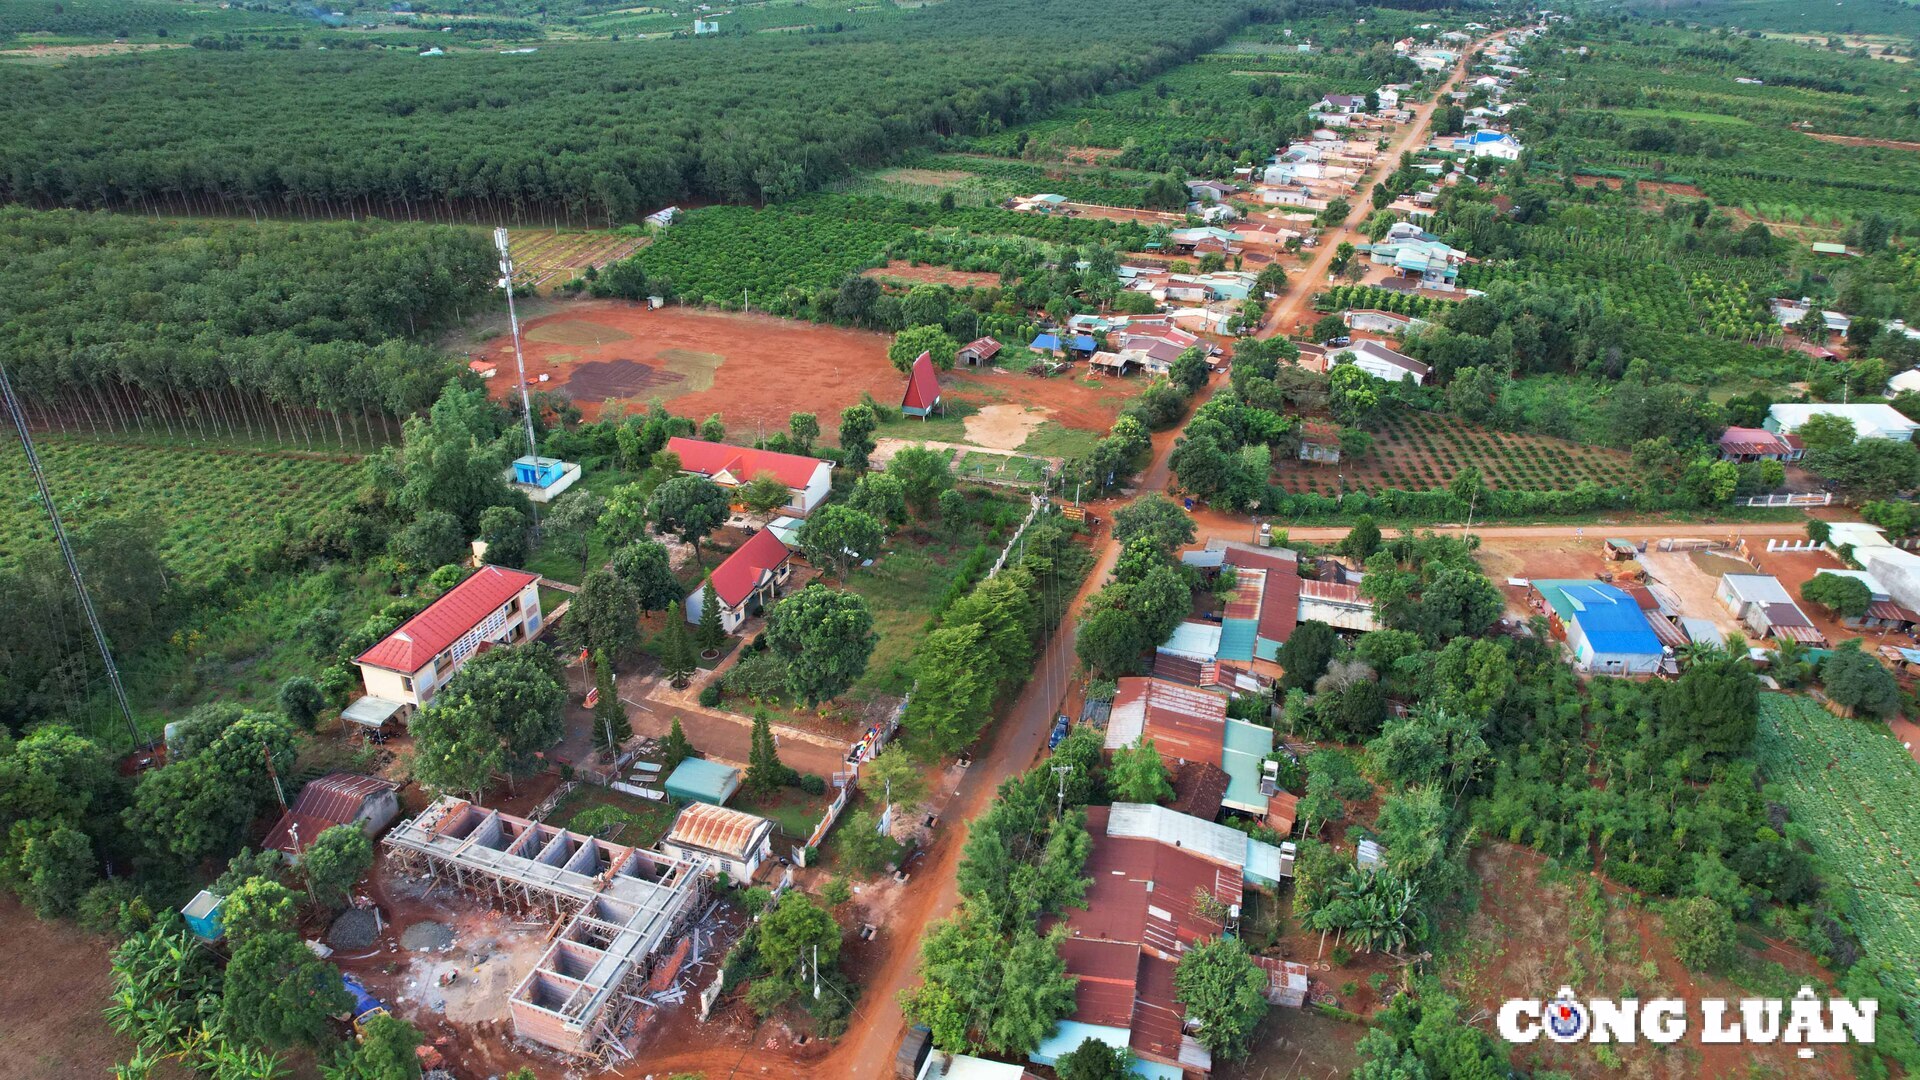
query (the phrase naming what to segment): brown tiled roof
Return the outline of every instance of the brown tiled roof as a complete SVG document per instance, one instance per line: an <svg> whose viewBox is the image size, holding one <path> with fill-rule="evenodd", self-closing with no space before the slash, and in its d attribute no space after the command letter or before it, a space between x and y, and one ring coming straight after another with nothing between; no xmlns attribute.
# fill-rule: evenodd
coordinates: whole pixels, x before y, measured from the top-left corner
<svg viewBox="0 0 1920 1080"><path fill-rule="evenodd" d="M1176 769L1173 783L1175 798L1169 805L1169 809L1205 820L1213 820L1219 813L1230 779L1223 769L1211 762L1190 761Z"/></svg>

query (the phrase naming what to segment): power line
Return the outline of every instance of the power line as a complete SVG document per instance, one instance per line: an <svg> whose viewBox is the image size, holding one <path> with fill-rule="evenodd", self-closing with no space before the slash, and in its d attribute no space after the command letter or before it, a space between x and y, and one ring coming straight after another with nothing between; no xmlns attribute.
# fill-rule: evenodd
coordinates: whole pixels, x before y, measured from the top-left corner
<svg viewBox="0 0 1920 1080"><path fill-rule="evenodd" d="M84 614L104 663L107 678L119 708L126 722L134 748L142 744L138 726L125 693L108 638L100 622L66 531L59 515L18 399L15 394L4 366L0 364L0 395L14 424L69 575L74 584Z"/></svg>
<svg viewBox="0 0 1920 1080"><path fill-rule="evenodd" d="M513 265L510 253L509 231L504 227L497 227L494 232L495 245L500 254L501 286L506 293L512 342L514 351L529 456L533 458L534 469L539 469L537 444L524 364L520 332L514 300ZM538 504L530 498L528 502L532 515L532 532L535 538L539 537L540 526Z"/></svg>

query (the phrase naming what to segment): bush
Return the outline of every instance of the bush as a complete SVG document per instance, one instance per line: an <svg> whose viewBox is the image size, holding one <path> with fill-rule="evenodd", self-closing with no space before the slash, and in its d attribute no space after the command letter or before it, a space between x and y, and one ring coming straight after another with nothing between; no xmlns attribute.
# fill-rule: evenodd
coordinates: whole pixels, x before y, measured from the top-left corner
<svg viewBox="0 0 1920 1080"><path fill-rule="evenodd" d="M720 706L722 699L722 691L718 681L708 683L698 694L698 701L700 705L710 708Z"/></svg>
<svg viewBox="0 0 1920 1080"><path fill-rule="evenodd" d="M815 774L803 773L796 776L795 784L803 793L814 796L824 795L827 790L827 781Z"/></svg>
<svg viewBox="0 0 1920 1080"><path fill-rule="evenodd" d="M745 657L723 676L721 681L727 692L750 698L762 699L783 697L787 689L787 663L783 658L769 651L754 653Z"/></svg>

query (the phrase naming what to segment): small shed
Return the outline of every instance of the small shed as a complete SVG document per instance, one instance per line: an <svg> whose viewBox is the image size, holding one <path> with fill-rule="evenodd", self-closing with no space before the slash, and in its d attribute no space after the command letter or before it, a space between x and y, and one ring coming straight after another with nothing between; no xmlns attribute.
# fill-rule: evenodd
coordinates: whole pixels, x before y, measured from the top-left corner
<svg viewBox="0 0 1920 1080"><path fill-rule="evenodd" d="M692 802L681 810L668 834L660 842L660 850L698 865L704 863L711 873L726 873L731 880L743 883L751 881L762 862L771 855L774 823L764 817L703 802Z"/></svg>
<svg viewBox="0 0 1920 1080"><path fill-rule="evenodd" d="M225 898L203 889L181 910L190 930L198 937L208 942L220 940L224 935L222 916Z"/></svg>
<svg viewBox="0 0 1920 1080"><path fill-rule="evenodd" d="M956 362L968 366L975 366L991 362L1002 349L1002 345L994 337L986 336L977 339L961 347L956 353Z"/></svg>
<svg viewBox="0 0 1920 1080"><path fill-rule="evenodd" d="M512 486L526 494L529 499L537 503L549 502L568 489L580 478L581 469L578 464L551 458L527 455L516 459L512 464L509 481Z"/></svg>
<svg viewBox="0 0 1920 1080"><path fill-rule="evenodd" d="M1358 843L1356 855L1356 864L1360 869L1370 871L1384 868L1384 851L1379 844L1371 840L1362 840Z"/></svg>
<svg viewBox="0 0 1920 1080"><path fill-rule="evenodd" d="M396 783L381 778L341 772L320 777L303 786L294 801L262 842L262 850L279 850L292 862L297 862L301 854L326 829L340 825L357 825L370 836L376 835L398 816L399 806Z"/></svg>
<svg viewBox="0 0 1920 1080"><path fill-rule="evenodd" d="M680 763L665 781L664 788L669 795L680 799L719 806L724 805L739 788L741 781L740 770L701 758L688 758Z"/></svg>
<svg viewBox="0 0 1920 1080"><path fill-rule="evenodd" d="M1268 984L1265 990L1266 1000L1271 1004L1299 1008L1304 1006L1308 993L1310 977L1308 968L1302 964L1265 956L1254 956L1252 961L1268 975Z"/></svg>
<svg viewBox="0 0 1920 1080"><path fill-rule="evenodd" d="M364 695L350 704L340 715L344 721L369 730L377 730L383 727L396 715L409 707L405 703L370 695Z"/></svg>

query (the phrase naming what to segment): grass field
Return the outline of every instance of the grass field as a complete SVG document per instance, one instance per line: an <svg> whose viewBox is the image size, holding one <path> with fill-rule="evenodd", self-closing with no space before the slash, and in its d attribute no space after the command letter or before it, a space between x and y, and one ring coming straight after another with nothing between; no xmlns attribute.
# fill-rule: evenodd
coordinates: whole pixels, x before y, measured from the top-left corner
<svg viewBox="0 0 1920 1080"><path fill-rule="evenodd" d="M1755 745L1756 756L1798 823L1806 828L1828 871L1853 886L1852 922L1872 957L1904 976L1909 1000L1920 1000L1920 885L1914 861L1920 854L1920 809L1913 802L1913 792L1920 787L1920 767L1882 723L1837 717L1805 698L1765 693Z"/></svg>
<svg viewBox="0 0 1920 1080"><path fill-rule="evenodd" d="M241 446L196 446L116 441L65 435L42 435L35 442L64 523L71 529L115 516L149 524L156 530L158 550L175 572L191 578L210 575L225 558L245 556L270 537L281 514L301 522L346 499L360 479L356 456ZM11 438L0 459L19 480L0 507L0 566L11 565L28 547L52 543L52 531L39 498L24 477L25 457Z"/></svg>

